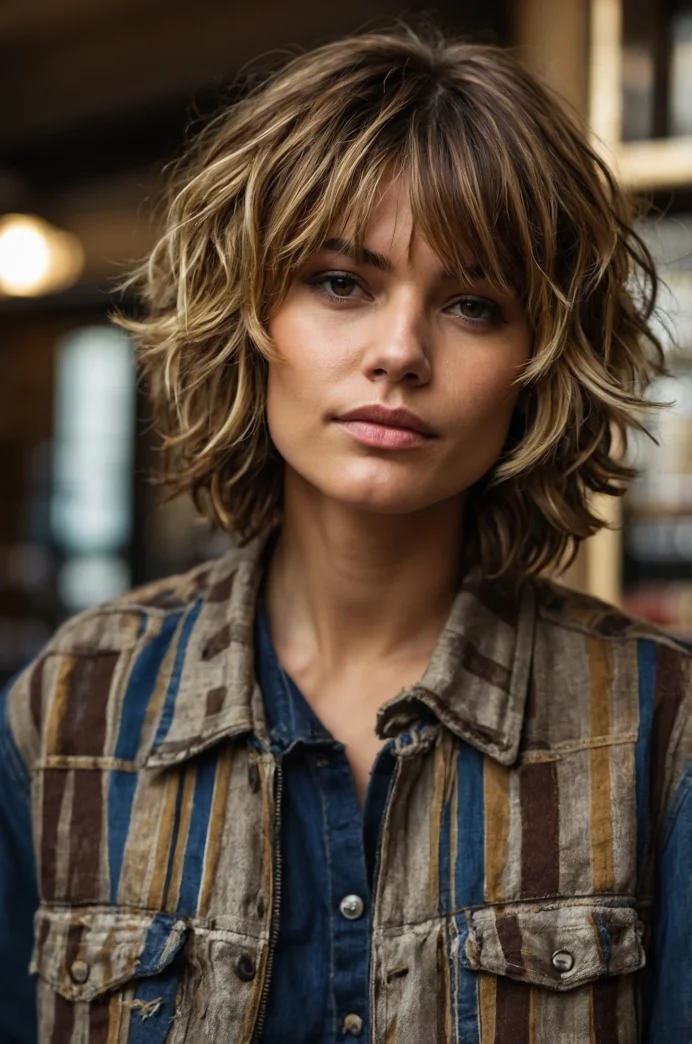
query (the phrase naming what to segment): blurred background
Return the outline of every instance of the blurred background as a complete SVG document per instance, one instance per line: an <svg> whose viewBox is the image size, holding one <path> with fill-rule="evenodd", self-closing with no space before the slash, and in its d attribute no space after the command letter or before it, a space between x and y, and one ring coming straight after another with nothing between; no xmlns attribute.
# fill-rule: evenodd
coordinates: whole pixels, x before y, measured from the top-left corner
<svg viewBox="0 0 692 1044"><path fill-rule="evenodd" d="M692 0L442 0L433 8L387 0L358 0L334 6L311 0L257 0L251 5L207 0L4 0L0 8L0 94L6 100L0 130L0 682L31 659L65 616L157 576L186 568L228 546L197 521L183 499L161 507L147 477L154 447L126 336L107 322L111 307L132 305L115 294L115 280L152 243L151 205L156 200L164 164L179 151L188 125L212 112L244 67L263 54L316 44L393 15L426 12L447 30L515 47L526 64L556 88L591 124L595 141L631 192L649 195L657 217L641 226L658 259L666 286L662 304L669 326L663 333L674 376L654 393L677 404L659 422L660 448L639 441L632 451L643 470L623 505L602 506L616 528L590 541L569 573L570 582L692 636Z"/></svg>

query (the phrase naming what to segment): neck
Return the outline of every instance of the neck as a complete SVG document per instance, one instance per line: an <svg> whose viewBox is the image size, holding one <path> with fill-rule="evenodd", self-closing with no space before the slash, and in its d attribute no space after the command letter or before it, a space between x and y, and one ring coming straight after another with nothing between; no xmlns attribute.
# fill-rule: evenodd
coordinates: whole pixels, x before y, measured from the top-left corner
<svg viewBox="0 0 692 1044"><path fill-rule="evenodd" d="M428 658L446 619L458 588L461 566L463 501L461 496L409 515L378 515L329 500L287 468L284 502L284 520L267 576L267 604L276 650L300 650L300 656L319 661L327 672L335 673L355 666L384 665L400 658Z"/></svg>

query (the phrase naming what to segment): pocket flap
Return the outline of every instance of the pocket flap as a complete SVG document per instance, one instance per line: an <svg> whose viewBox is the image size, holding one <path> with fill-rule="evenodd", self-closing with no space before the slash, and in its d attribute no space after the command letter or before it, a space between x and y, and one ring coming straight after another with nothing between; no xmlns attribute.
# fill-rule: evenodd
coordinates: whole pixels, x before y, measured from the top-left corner
<svg viewBox="0 0 692 1044"><path fill-rule="evenodd" d="M38 974L62 996L69 1000L90 1000L130 980L155 975L168 965L183 946L187 932L187 923L179 917L158 913L140 913L107 908L63 908L41 907L35 915L34 949L30 971Z"/></svg>
<svg viewBox="0 0 692 1044"><path fill-rule="evenodd" d="M484 971L556 990L567 990L600 977L633 972L645 965L645 955L641 939L643 927L634 908L586 904L561 904L541 906L514 904L496 908L485 908L468 912L460 941L462 964L473 970Z"/></svg>

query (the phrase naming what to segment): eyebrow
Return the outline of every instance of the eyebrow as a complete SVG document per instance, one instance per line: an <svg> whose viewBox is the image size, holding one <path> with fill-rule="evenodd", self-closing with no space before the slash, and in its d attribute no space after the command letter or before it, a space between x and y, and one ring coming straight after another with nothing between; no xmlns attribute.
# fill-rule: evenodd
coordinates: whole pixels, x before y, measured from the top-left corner
<svg viewBox="0 0 692 1044"><path fill-rule="evenodd" d="M351 242L342 238L334 237L325 241L323 249L347 257L355 263L363 263L386 273L391 273L393 269L390 259L383 255L372 251L364 247L358 248ZM471 264L467 270L467 274L474 282L481 281L486 277L483 268L477 264ZM458 278L458 274L448 269L441 269L439 273L440 278L454 279Z"/></svg>

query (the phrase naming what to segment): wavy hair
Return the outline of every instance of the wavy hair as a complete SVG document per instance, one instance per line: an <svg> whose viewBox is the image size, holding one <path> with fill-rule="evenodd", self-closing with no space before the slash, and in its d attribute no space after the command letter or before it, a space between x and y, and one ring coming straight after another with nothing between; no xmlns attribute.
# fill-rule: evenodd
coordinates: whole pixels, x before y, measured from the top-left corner
<svg viewBox="0 0 692 1044"><path fill-rule="evenodd" d="M521 374L523 409L516 412L503 453L490 472L469 491L465 532L486 575L527 574L571 561L580 542L605 524L594 512L591 493L621 495L634 473L621 457L630 429L642 429L647 387L664 370L663 351L649 325L658 287L652 258L634 228L634 208L572 117L508 52L494 46L444 38L438 31L398 26L390 30L355 34L293 58L218 114L192 141L174 168L161 237L129 281L144 302L138 318L116 318L134 337L161 439L160 478L173 495L189 491L200 513L244 543L281 519L283 462L272 444L265 421L267 370L275 352L267 332L267 319L284 298L292 279L338 224L350 223L360 244L384 180L394 172L407 176L415 225L446 266L465 278L464 257L470 254L497 287L518 292L533 330L532 355Z"/></svg>

